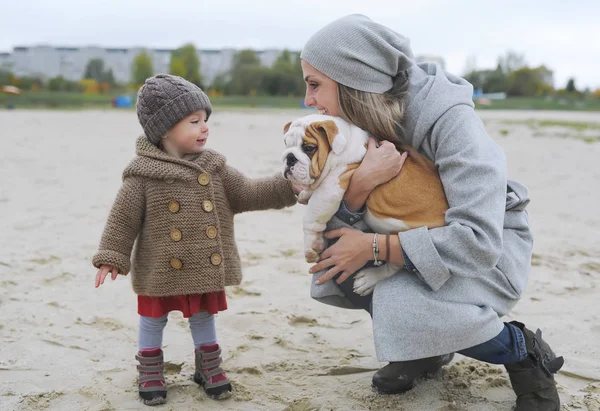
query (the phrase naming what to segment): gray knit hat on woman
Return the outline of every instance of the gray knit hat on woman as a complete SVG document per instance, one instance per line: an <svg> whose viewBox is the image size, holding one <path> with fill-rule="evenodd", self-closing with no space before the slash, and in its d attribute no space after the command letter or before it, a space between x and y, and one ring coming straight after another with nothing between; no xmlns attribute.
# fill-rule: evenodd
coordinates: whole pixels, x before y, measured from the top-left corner
<svg viewBox="0 0 600 411"><path fill-rule="evenodd" d="M198 86L180 77L167 74L159 74L147 79L138 92L136 106L137 116L146 136L151 143L157 145L170 128L187 116L196 111L205 110L208 118L213 110L208 97Z"/></svg>
<svg viewBox="0 0 600 411"><path fill-rule="evenodd" d="M301 53L301 58L321 72L339 83L358 90L376 93L384 93L392 88L394 78L413 64L413 57L409 39L382 25L374 22L364 15L352 14L332 22L315 33L307 42Z"/></svg>

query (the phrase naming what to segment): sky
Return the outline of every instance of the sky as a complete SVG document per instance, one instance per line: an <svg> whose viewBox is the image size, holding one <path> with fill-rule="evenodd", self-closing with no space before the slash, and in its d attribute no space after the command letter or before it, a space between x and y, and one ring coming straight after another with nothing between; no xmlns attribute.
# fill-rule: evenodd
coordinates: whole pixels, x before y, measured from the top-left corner
<svg viewBox="0 0 600 411"><path fill-rule="evenodd" d="M533 66L544 64L554 71L555 88L564 88L569 77L574 77L578 88L600 89L600 0L545 1L533 0L414 0L410 1L356 0L211 0L102 0L3 0L0 27L0 51L10 52L14 46L29 46L43 44L58 46L81 46L174 48L190 41L201 49L239 48L300 50L309 37L324 25L347 14L361 13L411 39L413 53L443 56L448 71L461 76L469 66L480 69L495 68L498 57L510 50L523 54L528 65Z"/></svg>

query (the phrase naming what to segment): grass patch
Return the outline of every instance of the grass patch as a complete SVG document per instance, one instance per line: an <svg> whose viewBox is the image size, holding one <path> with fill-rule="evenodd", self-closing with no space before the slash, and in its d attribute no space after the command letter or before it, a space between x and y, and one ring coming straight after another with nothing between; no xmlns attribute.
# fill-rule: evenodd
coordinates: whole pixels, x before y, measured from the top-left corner
<svg viewBox="0 0 600 411"><path fill-rule="evenodd" d="M12 102L16 108L67 109L84 109L88 108L101 109L111 109L113 98L124 93L111 92L106 94L93 95L76 92L60 92L40 91L38 92L25 92L21 95L12 97ZM584 100L578 99L568 99L549 97L510 97L504 100L494 100L488 105L482 105L475 101L476 109L481 110L492 110L496 109L511 110L561 110L584 111L600 111L600 99L589 98ZM216 96L211 98L211 102L216 109L242 109L246 108L289 109L302 109L303 96ZM7 105L9 98L8 94L0 93L0 110ZM135 99L135 93L129 92L128 94ZM130 110L134 110L133 106Z"/></svg>
<svg viewBox="0 0 600 411"><path fill-rule="evenodd" d="M576 122L566 121L546 120L542 120L537 123L540 127L558 127L569 128L578 131L584 131L590 129L600 129L600 123L592 123Z"/></svg>

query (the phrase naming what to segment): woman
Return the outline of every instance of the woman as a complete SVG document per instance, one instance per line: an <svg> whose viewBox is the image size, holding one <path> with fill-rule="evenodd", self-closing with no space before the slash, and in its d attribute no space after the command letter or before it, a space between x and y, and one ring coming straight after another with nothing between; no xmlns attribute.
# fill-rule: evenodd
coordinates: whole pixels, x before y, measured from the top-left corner
<svg viewBox="0 0 600 411"><path fill-rule="evenodd" d="M379 359L390 363L374 375L373 384L381 393L401 393L411 388L415 379L437 371L451 360L455 352L486 362L505 365L517 398L517 411L559 410L560 404L553 376L563 365L562 357L557 358L539 332L534 333L519 322L504 323L499 319L511 310L520 298L528 278L533 241L527 218L527 189L518 183L507 180L505 155L487 134L473 107L471 85L431 64L415 64L407 38L361 15L351 15L330 23L310 38L301 54L303 74L307 85L305 104L327 114L344 118L385 142L378 147L371 143L364 161L355 173L339 211L329 224L327 238L337 241L322 253L320 261L310 269L317 280L311 291L313 298L328 304L349 308L365 308L372 315L376 351ZM373 236L361 219L361 210L371 190L398 174L402 160L392 144L402 139L434 162L438 168L450 207L446 214L446 226L429 230L422 228L409 230L392 237L389 257L383 249L378 258L406 267L395 275L379 283L371 296L362 297L353 293L351 275L373 259L372 244Z"/></svg>

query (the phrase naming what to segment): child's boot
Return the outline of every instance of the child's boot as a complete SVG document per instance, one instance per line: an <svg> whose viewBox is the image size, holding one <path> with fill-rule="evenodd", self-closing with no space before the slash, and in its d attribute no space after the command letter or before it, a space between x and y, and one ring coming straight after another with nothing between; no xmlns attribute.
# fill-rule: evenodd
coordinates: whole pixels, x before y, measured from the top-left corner
<svg viewBox="0 0 600 411"><path fill-rule="evenodd" d="M167 391L164 375L164 367L163 352L159 347L154 349L143 350L138 353L135 358L140 362L137 368L139 372L138 385L140 398L144 404L151 406L166 403Z"/></svg>
<svg viewBox="0 0 600 411"><path fill-rule="evenodd" d="M196 369L194 377L195 382L202 385L207 395L211 398L217 400L225 399L230 397L232 393L232 387L229 380L220 366L222 362L221 354L221 350L218 344L209 344L205 345L201 345L199 349L195 350L195 361Z"/></svg>

